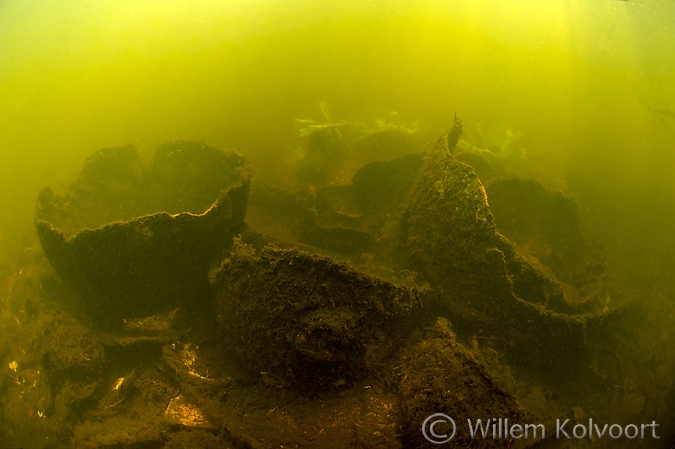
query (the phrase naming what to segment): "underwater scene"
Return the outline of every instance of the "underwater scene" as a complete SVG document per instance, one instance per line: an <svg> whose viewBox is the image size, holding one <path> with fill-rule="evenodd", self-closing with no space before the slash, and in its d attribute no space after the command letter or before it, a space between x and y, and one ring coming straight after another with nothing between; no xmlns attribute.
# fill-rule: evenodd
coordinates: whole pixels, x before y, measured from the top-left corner
<svg viewBox="0 0 675 449"><path fill-rule="evenodd" d="M675 448L675 0L344 0L338 1L0 0L0 449L349 448Z"/></svg>

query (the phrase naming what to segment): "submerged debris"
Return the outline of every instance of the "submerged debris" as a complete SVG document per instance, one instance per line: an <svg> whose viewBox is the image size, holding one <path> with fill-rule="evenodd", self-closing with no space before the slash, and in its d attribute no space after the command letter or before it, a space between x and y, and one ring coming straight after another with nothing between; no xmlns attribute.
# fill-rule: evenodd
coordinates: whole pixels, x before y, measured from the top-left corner
<svg viewBox="0 0 675 449"><path fill-rule="evenodd" d="M172 398L164 413L165 418L171 423L187 427L192 427L209 428L212 426L204 416L200 409L186 400L180 394L179 396Z"/></svg>
<svg viewBox="0 0 675 449"><path fill-rule="evenodd" d="M404 285L397 285L387 280L362 273L344 264L297 250L266 246L258 253L250 246L237 242L228 258L223 263L213 279L219 321L226 341L231 350L252 373L268 372L283 379L296 387L326 389L342 379L352 382L365 376L402 343L410 329L413 313L420 306L423 292L412 281Z"/></svg>
<svg viewBox="0 0 675 449"><path fill-rule="evenodd" d="M427 276L431 285L439 294L436 304L440 313L449 314L458 327L468 333L481 332L489 336L495 335L507 342L515 342L518 351L542 368L568 365L583 366L589 355L586 343L586 324L589 316L563 313L572 310L563 288L552 273L541 265L549 260L540 261L525 253L498 232L485 189L471 167L457 160L452 153L462 129L461 122L456 118L452 130L441 138L428 156L411 194L403 225L403 229L413 266ZM601 271L591 282L602 283ZM578 246L584 241L572 242Z"/></svg>
<svg viewBox="0 0 675 449"><path fill-rule="evenodd" d="M519 142L522 137L522 133L514 131L512 127L505 120L498 120L493 123L485 130L479 122L470 131L466 140L460 140L457 146L462 151L480 154L494 160L501 160L502 163L509 164L513 164L526 157L526 150L520 146Z"/></svg>
<svg viewBox="0 0 675 449"><path fill-rule="evenodd" d="M483 448L508 446L510 442L499 439L487 425L489 438L473 438L465 425L470 419L475 427L478 418L484 423L491 418L507 419L512 423L521 422L527 415L519 406L512 392L505 390L494 377L486 365L479 361L472 352L456 342L455 335L444 318L439 318L436 324L422 341L408 347L405 351L402 358L400 390L401 397L402 437L405 447L432 447L422 433L420 424L433 413L442 413L453 418L457 424L456 433L451 443L459 447L470 447ZM452 433L451 427L446 434Z"/></svg>
<svg viewBox="0 0 675 449"><path fill-rule="evenodd" d="M348 174L347 180L362 165L372 161L386 159L417 151L416 145L412 137L416 131L416 124L410 125L403 120L399 114L394 111L379 111L357 115L348 120L333 121L325 102L321 102L320 106L325 119L325 123L297 119L293 122L299 138L306 141L306 146L302 156L295 163L298 179L303 183L320 186L342 179Z"/></svg>
<svg viewBox="0 0 675 449"><path fill-rule="evenodd" d="M12 334L11 344L0 338L0 405L2 442L11 446L109 448L121 447L374 448L426 447L420 424L431 414L443 412L464 423L469 419L509 418L510 422L550 423L558 417L608 419L612 422L637 422L653 415L672 417L672 409L656 409L673 396L672 335L644 332L638 345L635 321L672 323L673 306L664 298L658 312L618 306L622 295L607 287L606 265L600 248L583 239L574 201L531 180L517 178L479 152L454 152L463 129L459 118L428 155L407 149L396 157L398 137L412 134L375 123L364 139L354 139L348 124L333 121L323 104L327 124L306 128L307 139L345 139L353 152L360 145L390 157L361 163L348 183L306 185L297 193L255 183L247 226L249 170L240 154L223 152L195 142L176 142L161 146L150 169L143 169L133 147L102 150L89 157L79 177L59 196L46 189L37 200L36 223L45 252L57 273L78 295L63 285L38 250L26 270L1 275L8 292L0 300L0 337ZM511 446L517 443L492 438L471 440L464 425L454 444L479 447ZM643 347L652 348L646 364L634 355ZM520 440L521 447L539 447L541 442Z"/></svg>
<svg viewBox="0 0 675 449"><path fill-rule="evenodd" d="M88 158L78 179L59 196L47 188L40 193L35 215L37 231L44 251L55 269L68 285L80 294L85 310L100 323L121 325L122 319L148 316L160 311L166 312L193 301L203 302L204 295L208 295L207 272L216 255L230 244L232 236L240 232L244 226L250 174L242 156L234 152L227 153L196 142L169 143L160 147L150 168L142 171L135 149L128 147L104 149Z"/></svg>

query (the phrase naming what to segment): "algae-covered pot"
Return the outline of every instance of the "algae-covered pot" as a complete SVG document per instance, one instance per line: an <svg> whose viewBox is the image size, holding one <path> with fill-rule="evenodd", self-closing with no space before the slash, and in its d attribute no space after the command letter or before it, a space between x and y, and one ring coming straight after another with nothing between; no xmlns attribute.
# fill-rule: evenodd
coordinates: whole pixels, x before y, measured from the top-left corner
<svg viewBox="0 0 675 449"><path fill-rule="evenodd" d="M232 251L213 275L212 282L215 293L215 310L227 347L254 376L262 372L284 384L305 389L326 389L355 381L381 365L410 334L413 315L419 309L425 289L420 289L411 278L396 284L392 280L371 275L325 256L314 255L298 249L282 249L269 245L257 251L251 246L235 241Z"/></svg>
<svg viewBox="0 0 675 449"><path fill-rule="evenodd" d="M438 141L434 149L427 157L411 193L403 225L412 264L427 277L432 288L444 293L438 302L439 314L452 317L454 323L466 333L497 335L509 342L525 357L548 369L586 363L588 359L587 328L602 319L598 293L604 290L604 265L599 261L589 265L597 271L584 282L593 287L584 292L572 285L564 285L556 276L556 271L499 233L484 187L473 169L456 158L453 153L462 130L462 123L456 116L453 128ZM553 215L568 217L568 223L558 223L567 239L575 237L577 254L586 251L580 231L572 225L577 222L573 213ZM541 186L542 202L552 210L556 200L574 206L560 195L547 194ZM567 260L565 246L551 246L549 260ZM498 209L502 218L509 217L508 199L500 198ZM533 233L527 236L530 242L549 240ZM497 196L508 197L509 191L496 185ZM538 215L531 213L516 217L523 223L527 222L527 215ZM578 296L586 300L570 301Z"/></svg>
<svg viewBox="0 0 675 449"><path fill-rule="evenodd" d="M207 269L221 250L231 245L231 238L243 228L250 182L250 173L242 155L235 152L225 152L197 142L177 141L159 146L149 169L144 169L134 148L130 146L100 150L89 157L77 179L61 194L54 194L49 187L40 192L35 213L36 228L44 251L56 271L68 285L78 293L87 312L98 322L109 325L121 322L124 318L146 316L188 304L196 305L208 298Z"/></svg>

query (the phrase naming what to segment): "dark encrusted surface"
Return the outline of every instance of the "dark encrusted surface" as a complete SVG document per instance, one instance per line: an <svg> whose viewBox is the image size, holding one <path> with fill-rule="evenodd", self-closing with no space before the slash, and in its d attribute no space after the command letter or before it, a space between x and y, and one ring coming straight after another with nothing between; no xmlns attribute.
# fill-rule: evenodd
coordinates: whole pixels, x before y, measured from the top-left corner
<svg viewBox="0 0 675 449"><path fill-rule="evenodd" d="M143 172L134 148L128 147L101 150L88 158L78 179L69 186L63 194L56 195L48 188L40 193L35 215L37 231L45 253L57 272L81 297L86 310L101 324L120 323L123 318L144 316L208 297L207 272L215 257L230 244L231 238L243 228L249 184L249 172L241 155L233 152L226 153L196 142L174 142L160 147L150 169Z"/></svg>
<svg viewBox="0 0 675 449"><path fill-rule="evenodd" d="M403 374L399 389L401 400L402 441L406 447L427 448L438 446L427 441L422 434L421 423L434 413L444 413L456 422L456 435L449 444L459 447L487 448L492 447L509 447L513 442L509 438L497 439L488 425L488 438L472 438L467 424L470 419L474 427L479 419L484 426L489 419L507 419L512 423L524 422L526 414L517 403L514 395L501 385L485 364L478 360L475 354L456 342L454 334L445 319L439 318L437 323L422 340L407 347L403 354L401 369ZM451 434L452 428L442 429L435 429L438 434Z"/></svg>
<svg viewBox="0 0 675 449"><path fill-rule="evenodd" d="M486 188L490 199L490 209L493 213L499 230L523 250L546 266L561 283L569 284L570 288L565 289L569 296L574 295L578 298L567 298L572 301L591 303L595 296L604 294L602 287L607 268L604 253L600 247L589 242L582 236L578 209L575 201L559 192L549 190L535 180L516 178L498 178L489 183ZM590 310L594 304L585 304Z"/></svg>
<svg viewBox="0 0 675 449"><path fill-rule="evenodd" d="M294 194L259 185L253 197L260 224L270 220L264 230L254 226L233 241L231 237L244 227L249 173L238 153L224 153L196 142L176 142L160 147L152 167L144 171L132 147L102 150L89 158L79 178L60 196L44 190L36 214L44 249L62 278L80 292L74 296L43 262L39 271L33 262L5 280L11 309L2 309L0 333L13 334L12 344L0 346L7 376L0 376L0 407L3 436L9 444L40 447L223 447L376 448L425 447L420 423L432 413L448 413L461 425L452 444L470 447L538 447L549 442L469 439L465 420L507 418L512 422L546 422L548 430L559 417L615 422L639 422L649 417L671 417L666 401L672 397L672 337L658 332L673 320L672 305L663 299L661 309L615 308L621 297L606 287L604 259L582 238L573 201L530 180L503 178L496 165L485 190L475 171L452 154L462 129L459 120L423 161L421 153L365 165L347 185L315 186ZM211 266L211 290L205 275ZM76 306L85 304L89 318Z"/></svg>
<svg viewBox="0 0 675 449"><path fill-rule="evenodd" d="M397 347L409 332L414 310L419 307L422 293L412 280L403 285L396 285L389 281L360 272L346 265L327 258L292 249L281 249L266 245L259 254L243 243L235 243L232 253L221 265L212 282L216 292L217 315L226 341L233 352L251 372L266 372L296 386L306 388L330 388L332 383L356 380L364 376Z"/></svg>
<svg viewBox="0 0 675 449"><path fill-rule="evenodd" d="M581 314L571 314L562 287L538 260L520 251L518 247L498 233L485 189L471 167L457 160L452 153L453 147L449 147L462 124L457 118L453 129L437 143L436 148L427 157L417 182L413 189L403 223L403 233L407 242L412 266L424 274L438 295L436 304L440 314L449 314L459 327L465 326L467 334L481 332L487 335L496 335L511 342L534 363L542 367L560 366L572 361L579 367L588 356L585 330L588 316Z"/></svg>

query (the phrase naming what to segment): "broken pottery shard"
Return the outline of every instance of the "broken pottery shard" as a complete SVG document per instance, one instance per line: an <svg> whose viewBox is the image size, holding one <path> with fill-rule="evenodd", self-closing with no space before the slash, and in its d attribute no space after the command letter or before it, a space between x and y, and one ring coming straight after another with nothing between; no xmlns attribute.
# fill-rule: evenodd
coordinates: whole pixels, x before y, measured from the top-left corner
<svg viewBox="0 0 675 449"><path fill-rule="evenodd" d="M255 375L265 372L299 388L323 389L363 377L401 343L411 329L412 312L419 307L421 291L410 280L399 286L385 279L360 272L345 264L294 249L279 249L269 245L258 251L237 241L230 256L223 262L213 280L216 297L217 318L222 326L223 336L230 350Z"/></svg>
<svg viewBox="0 0 675 449"><path fill-rule="evenodd" d="M602 310L606 303L607 289L605 280L607 269L604 253L600 246L589 242L582 236L578 208L573 199L566 197L560 192L548 190L536 180L513 178L497 178L486 187L490 198L490 208L500 231L518 246L519 250L531 259L535 258L550 271L564 288L566 297L564 303L552 304L553 308L567 313ZM514 282L518 291L517 278Z"/></svg>
<svg viewBox="0 0 675 449"><path fill-rule="evenodd" d="M413 189L403 222L403 229L413 265L427 276L431 285L437 291L439 313L447 313L460 330L465 325L468 333L482 332L500 337L542 366L561 365L572 359L577 363L584 363L586 316L558 313L528 299L528 295L536 297L562 295L562 291L554 280L519 254L514 244L498 233L485 189L472 168L456 159L452 154L461 129L461 123L456 117L454 127L448 134L439 140L433 152L427 156L424 166ZM520 287L523 298L514 293L513 276L517 274L523 278L536 280L531 289Z"/></svg>
<svg viewBox="0 0 675 449"><path fill-rule="evenodd" d="M512 393L502 385L486 365L478 360L473 353L457 342L448 322L440 317L435 326L429 330L422 340L403 350L400 367L402 375L399 390L402 423L400 432L404 447L426 448L434 446L425 438L420 425L432 414L441 411L454 419L457 426L455 437L451 443L455 447L489 448L506 447L510 446L504 440L496 439L491 435L486 438L472 438L466 426L470 419L475 424L477 419L482 419L483 423L488 419L506 418L512 423L518 423L531 418L521 409ZM439 423L437 431L444 426ZM451 426L447 433L453 432Z"/></svg>
<svg viewBox="0 0 675 449"><path fill-rule="evenodd" d="M210 422L206 419L200 409L180 395L179 396L172 398L164 414L166 420L172 424L188 427L210 428L211 426Z"/></svg>
<svg viewBox="0 0 675 449"><path fill-rule="evenodd" d="M234 152L224 152L197 142L182 141L165 144L159 148L149 169L143 170L134 147L111 148L99 151L87 159L80 175L62 194L55 194L48 188L40 192L35 213L36 228L44 251L52 265L65 282L78 293L87 312L101 324L120 323L123 318L143 317L159 312L167 312L182 304L208 296L207 270L217 254L231 244L231 238L243 228L250 181L249 170L242 156Z"/></svg>

